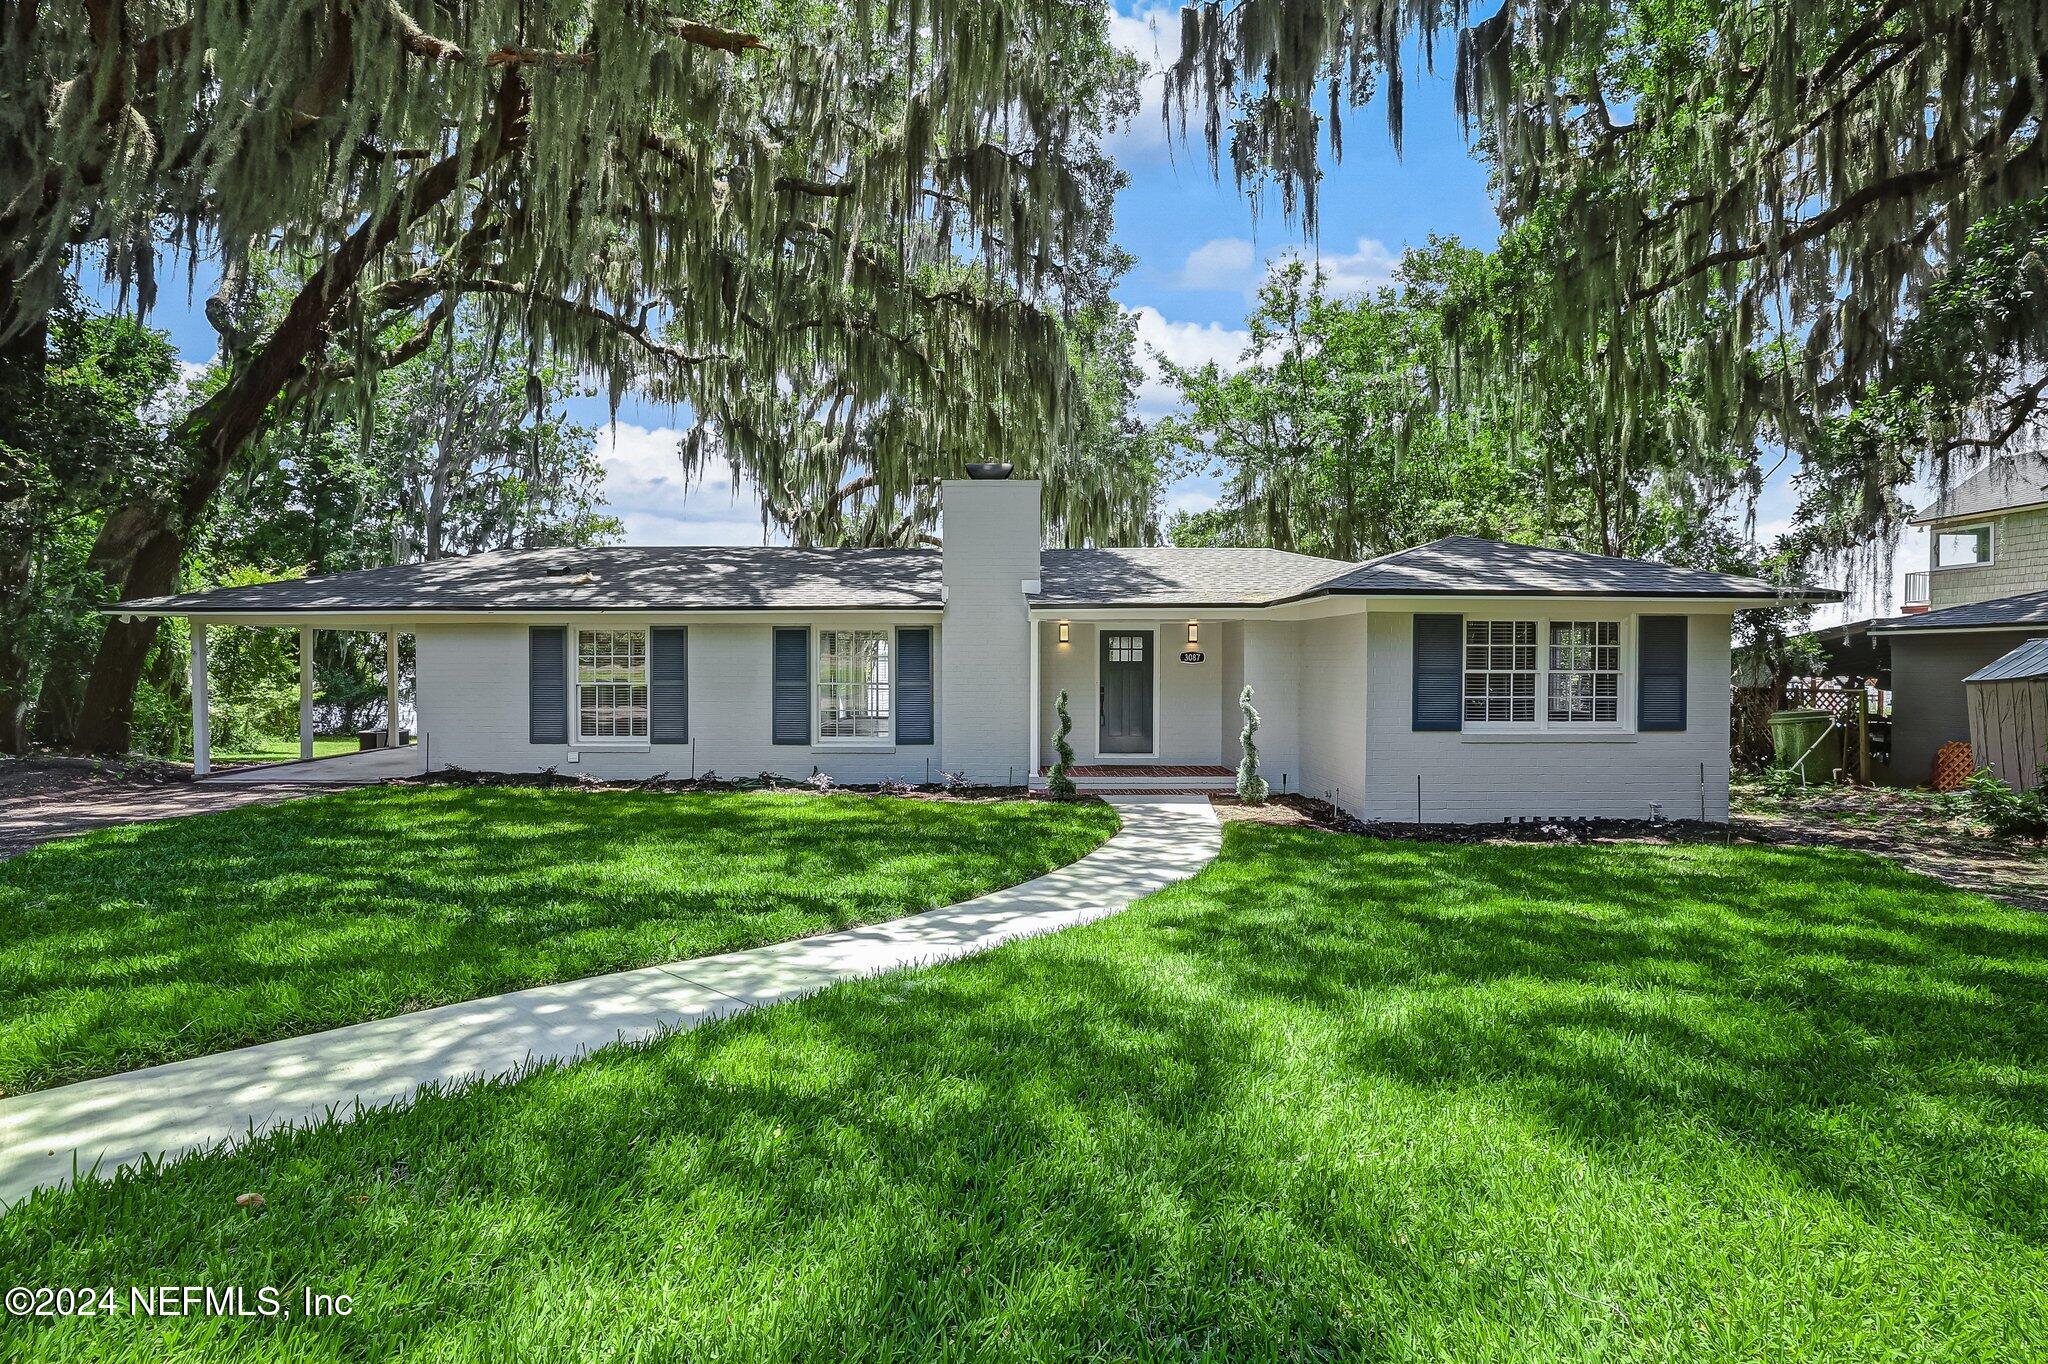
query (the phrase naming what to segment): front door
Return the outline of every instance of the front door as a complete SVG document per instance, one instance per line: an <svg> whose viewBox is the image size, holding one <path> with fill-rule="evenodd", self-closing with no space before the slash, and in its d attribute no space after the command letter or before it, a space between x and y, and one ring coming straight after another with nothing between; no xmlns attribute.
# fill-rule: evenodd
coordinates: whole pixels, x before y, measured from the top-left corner
<svg viewBox="0 0 2048 1364"><path fill-rule="evenodd" d="M1153 715L1154 635L1150 632L1104 630L1100 637L1099 751L1104 754L1150 754L1153 750Z"/></svg>

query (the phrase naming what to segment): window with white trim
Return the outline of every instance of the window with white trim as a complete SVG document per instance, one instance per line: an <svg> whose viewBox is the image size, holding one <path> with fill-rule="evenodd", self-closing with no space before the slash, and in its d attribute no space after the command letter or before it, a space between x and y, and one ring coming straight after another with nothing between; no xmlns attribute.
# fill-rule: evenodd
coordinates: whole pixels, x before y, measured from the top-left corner
<svg viewBox="0 0 2048 1364"><path fill-rule="evenodd" d="M1993 562L1993 527L1989 524L1976 526L1938 530L1932 534L1933 552L1932 567L1937 569L1988 565Z"/></svg>
<svg viewBox="0 0 2048 1364"><path fill-rule="evenodd" d="M1466 620L1464 630L1463 719L1466 726L1529 727L1539 729L1587 726L1619 727L1625 720L1622 683L1623 623L1615 620Z"/></svg>
<svg viewBox="0 0 2048 1364"><path fill-rule="evenodd" d="M646 632L638 630L578 630L576 668L578 735L580 741L647 739L649 731L649 682Z"/></svg>
<svg viewBox="0 0 2048 1364"><path fill-rule="evenodd" d="M1549 622L1549 666L1547 688L1547 718L1553 723L1613 723L1619 721L1620 627L1616 621L1565 622Z"/></svg>
<svg viewBox="0 0 2048 1364"><path fill-rule="evenodd" d="M1465 622L1464 719L1471 723L1534 722L1537 673L1536 621L1485 621L1469 620Z"/></svg>
<svg viewBox="0 0 2048 1364"><path fill-rule="evenodd" d="M832 629L817 633L817 738L819 742L886 741L891 735L892 680L889 632L885 631Z"/></svg>

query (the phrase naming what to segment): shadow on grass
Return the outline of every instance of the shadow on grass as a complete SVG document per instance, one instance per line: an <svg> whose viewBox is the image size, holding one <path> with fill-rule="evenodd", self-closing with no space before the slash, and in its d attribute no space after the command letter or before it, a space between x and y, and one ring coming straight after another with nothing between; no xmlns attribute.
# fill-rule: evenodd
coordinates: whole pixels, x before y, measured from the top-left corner
<svg viewBox="0 0 2048 1364"><path fill-rule="evenodd" d="M358 1293L358 1313L341 1321L120 1323L89 1337L109 1354L265 1342L372 1356L401 1348L449 1359L563 1352L712 1356L1202 1357L2019 1357L2043 1326L2048 924L1851 856L1747 849L1452 848L1232 826L1221 862L1113 920L932 971L887 977L507 1086L429 1097L417 1107L31 1203L0 1221L0 1269L10 1281L284 1281ZM38 1337L54 1350L88 1339L76 1324ZM251 1188L270 1200L260 1216L232 1204Z"/></svg>
<svg viewBox="0 0 2048 1364"><path fill-rule="evenodd" d="M796 796L692 796L488 789L363 791L106 832L46 846L0 866L0 1093L8 1093L519 987L715 953L898 916L1015 883L1080 857L1116 827L1107 808L923 802Z"/></svg>

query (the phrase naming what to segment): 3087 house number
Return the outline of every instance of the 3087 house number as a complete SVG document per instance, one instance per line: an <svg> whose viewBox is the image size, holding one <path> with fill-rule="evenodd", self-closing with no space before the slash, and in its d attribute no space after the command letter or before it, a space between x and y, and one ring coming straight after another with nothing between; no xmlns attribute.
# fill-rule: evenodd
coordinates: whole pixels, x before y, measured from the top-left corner
<svg viewBox="0 0 2048 1364"><path fill-rule="evenodd" d="M1203 652L1198 650L1189 650L1179 653L1179 662L1190 664L1198 664L1203 662L1205 656Z"/></svg>

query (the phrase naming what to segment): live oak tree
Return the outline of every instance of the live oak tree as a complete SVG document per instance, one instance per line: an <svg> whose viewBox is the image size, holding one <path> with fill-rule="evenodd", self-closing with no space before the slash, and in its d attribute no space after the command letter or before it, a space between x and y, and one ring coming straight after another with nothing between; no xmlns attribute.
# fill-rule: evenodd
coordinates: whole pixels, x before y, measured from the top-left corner
<svg viewBox="0 0 2048 1364"><path fill-rule="evenodd" d="M828 375L865 399L891 394L905 418L877 435L884 449L970 449L995 455L1057 441L1071 417L1061 330L1044 305L1095 208L1073 170L1081 123L1061 94L1069 67L1100 47L1101 14L1057 0L722 2L685 11L635 0L259 0L222 4L4 0L0 131L0 340L30 354L69 257L87 251L146 304L155 289L158 251L218 259L220 286L207 308L221 334L227 378L171 432L182 464L165 495L112 508L93 552L124 598L172 590L186 544L228 472L268 424L323 389L374 387L380 371L422 353L459 306L473 309L479 327L658 398L683 401L742 450L789 379ZM156 627L145 621L110 625L91 668L78 740L94 750L125 747L133 688ZM246 262L259 253L294 270L298 287L274 319L249 306Z"/></svg>
<svg viewBox="0 0 2048 1364"><path fill-rule="evenodd" d="M1537 393L1561 382L1584 385L1598 429L1622 433L1674 383L1692 394L1691 410L1665 436L1706 458L1764 437L1803 454L1818 528L1811 549L1837 549L1898 524L1897 489L1917 467L1945 479L1949 456L1994 445L2034 416L2048 394L2048 293L2038 288L2048 236L2048 9L2035 0L1737 0L1704 6L1671 0L1338 3L1317 0L1243 0L1184 9L1181 53L1168 81L1178 119L1195 119L1214 157L1226 151L1241 182L1278 184L1287 208L1314 226L1319 155L1342 150L1342 112L1377 90L1398 144L1403 112L1403 51L1455 49L1458 104L1492 172L1506 248L1541 253L1553 268L1526 300L1517 334L1478 337L1468 365Z"/></svg>
<svg viewBox="0 0 2048 1364"><path fill-rule="evenodd" d="M1549 385L1531 392L1518 374L1460 373L1450 329L1461 318L1467 347L1484 328L1490 345L1513 333L1523 279L1539 263L1439 239L1405 254L1391 285L1359 296L1332 296L1308 263L1284 260L1269 273L1246 325L1248 341L1234 368L1164 366L1182 401L1159 434L1183 452L1183 469L1220 476L1219 506L1174 524L1175 543L1267 545L1348 559L1385 553L1447 534L1470 533L1618 554L1649 555L1695 562L1720 552L1705 532L1719 508L1746 493L1752 451L1713 444L1696 453L1670 441L1665 430L1691 420L1688 394L1675 384L1632 415L1633 429L1609 430L1583 376L1563 367Z"/></svg>

